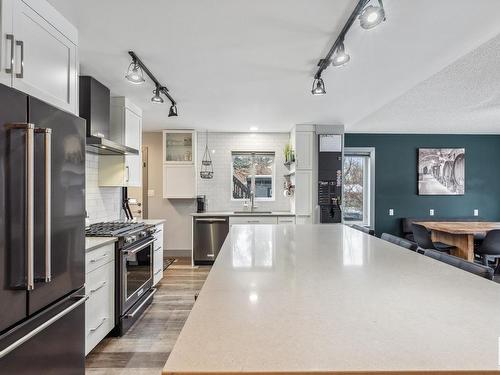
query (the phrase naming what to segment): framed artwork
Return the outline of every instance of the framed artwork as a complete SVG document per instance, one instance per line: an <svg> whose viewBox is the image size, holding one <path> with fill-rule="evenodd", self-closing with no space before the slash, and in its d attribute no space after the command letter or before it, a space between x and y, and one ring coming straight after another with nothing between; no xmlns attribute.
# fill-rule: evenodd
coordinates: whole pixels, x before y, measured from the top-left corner
<svg viewBox="0 0 500 375"><path fill-rule="evenodd" d="M418 153L418 195L464 195L465 191L465 148L419 148Z"/></svg>

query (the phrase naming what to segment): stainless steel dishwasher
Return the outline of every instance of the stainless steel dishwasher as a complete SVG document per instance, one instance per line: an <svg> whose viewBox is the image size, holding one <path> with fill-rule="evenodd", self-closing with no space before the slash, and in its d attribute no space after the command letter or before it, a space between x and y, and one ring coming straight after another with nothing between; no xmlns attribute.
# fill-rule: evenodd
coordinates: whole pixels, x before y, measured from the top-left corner
<svg viewBox="0 0 500 375"><path fill-rule="evenodd" d="M229 217L213 217L194 217L193 248L193 253L194 257L193 261L195 265L208 264L212 264L217 256L226 238L229 231Z"/></svg>

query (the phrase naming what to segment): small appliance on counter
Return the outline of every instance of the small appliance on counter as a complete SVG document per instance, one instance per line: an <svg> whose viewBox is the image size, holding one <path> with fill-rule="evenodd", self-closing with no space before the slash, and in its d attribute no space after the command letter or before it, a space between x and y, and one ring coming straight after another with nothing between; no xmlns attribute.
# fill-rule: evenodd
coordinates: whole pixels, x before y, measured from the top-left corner
<svg viewBox="0 0 500 375"><path fill-rule="evenodd" d="M151 302L156 289L152 287L153 283L154 250L153 245L155 239L154 234L156 230L154 226L138 222L116 222L95 223L86 228L86 237L118 237L115 247L116 259L115 275L116 279L115 304L115 328L112 333L119 336L124 334L140 316L145 309Z"/></svg>
<svg viewBox="0 0 500 375"><path fill-rule="evenodd" d="M197 198L197 213L202 213L206 212L207 206L206 196L204 195L198 195Z"/></svg>

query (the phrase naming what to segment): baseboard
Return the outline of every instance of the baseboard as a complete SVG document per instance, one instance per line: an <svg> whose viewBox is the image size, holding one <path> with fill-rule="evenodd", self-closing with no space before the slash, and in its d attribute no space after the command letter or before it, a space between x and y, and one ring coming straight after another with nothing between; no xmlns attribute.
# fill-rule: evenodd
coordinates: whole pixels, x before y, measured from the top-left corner
<svg viewBox="0 0 500 375"><path fill-rule="evenodd" d="M181 250L164 250L164 257L191 257L191 250L189 249L185 249Z"/></svg>

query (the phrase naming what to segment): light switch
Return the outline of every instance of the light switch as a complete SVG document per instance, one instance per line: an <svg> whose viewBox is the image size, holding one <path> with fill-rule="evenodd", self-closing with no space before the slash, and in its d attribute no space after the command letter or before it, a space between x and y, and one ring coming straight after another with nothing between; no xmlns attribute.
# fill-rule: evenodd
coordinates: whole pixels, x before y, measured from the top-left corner
<svg viewBox="0 0 500 375"><path fill-rule="evenodd" d="M434 216L434 212L435 214L434 209L430 209L429 211L429 215L432 216Z"/></svg>
<svg viewBox="0 0 500 375"><path fill-rule="evenodd" d="M474 216L479 216L479 209L474 209Z"/></svg>
<svg viewBox="0 0 500 375"><path fill-rule="evenodd" d="M394 216L394 209L390 208L392 209L389 209L389 216Z"/></svg>
<svg viewBox="0 0 500 375"><path fill-rule="evenodd" d="M151 189L149 189L148 192L148 197L154 197L155 193L155 191Z"/></svg>

